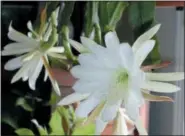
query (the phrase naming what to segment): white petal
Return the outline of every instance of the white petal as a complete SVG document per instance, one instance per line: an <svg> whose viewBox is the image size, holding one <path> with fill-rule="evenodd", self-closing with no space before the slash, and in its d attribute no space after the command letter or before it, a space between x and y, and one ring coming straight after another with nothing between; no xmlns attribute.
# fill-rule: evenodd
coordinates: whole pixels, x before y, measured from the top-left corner
<svg viewBox="0 0 185 136"><path fill-rule="evenodd" d="M82 80L78 80L73 86L72 88L77 92L80 93L89 93L97 91L102 92L103 90L103 92L108 90L109 86L109 84L106 85L106 83L100 82L90 82Z"/></svg>
<svg viewBox="0 0 185 136"><path fill-rule="evenodd" d="M53 88L56 93L56 94L60 96L61 94L61 92L58 84L57 81L50 78Z"/></svg>
<svg viewBox="0 0 185 136"><path fill-rule="evenodd" d="M82 67L83 66L78 65L78 66L73 67L70 72L71 72L72 75L76 78L82 79L83 81L83 79L87 81L91 81L98 80L104 81L106 81L104 80L109 81L107 80L111 78L112 70L98 69L94 69Z"/></svg>
<svg viewBox="0 0 185 136"><path fill-rule="evenodd" d="M32 45L28 43L18 43L14 42L14 43L7 44L4 48L4 50L15 49L19 48L20 49L24 48L25 49L33 49L37 46Z"/></svg>
<svg viewBox="0 0 185 136"><path fill-rule="evenodd" d="M7 70L11 71L17 69L21 67L23 63L22 60L23 56L19 56L19 57L14 58L10 60L5 64L4 69Z"/></svg>
<svg viewBox="0 0 185 136"><path fill-rule="evenodd" d="M120 43L117 35L116 32L108 32L105 36L105 41L107 48L112 49L119 48L119 45Z"/></svg>
<svg viewBox="0 0 185 136"><path fill-rule="evenodd" d="M13 49L4 50L0 53L2 53L2 56L15 55L26 53L34 49L32 48L17 48Z"/></svg>
<svg viewBox="0 0 185 136"><path fill-rule="evenodd" d="M69 42L72 46L74 48L79 52L81 52L79 53L88 52L88 49L86 48L80 43L71 39L70 38Z"/></svg>
<svg viewBox="0 0 185 136"><path fill-rule="evenodd" d="M37 128L42 128L41 124L40 126L37 120L36 119L32 119L31 122L35 124Z"/></svg>
<svg viewBox="0 0 185 136"><path fill-rule="evenodd" d="M162 81L172 81L183 80L184 78L184 72L175 72L171 73L147 73L145 74L147 79L149 80Z"/></svg>
<svg viewBox="0 0 185 136"><path fill-rule="evenodd" d="M25 35L15 30L11 25L11 24L10 22L9 29L8 36L11 40L22 43L28 43L32 45L37 45L38 43L37 44L36 40L33 39L28 37Z"/></svg>
<svg viewBox="0 0 185 136"><path fill-rule="evenodd" d="M160 27L160 24L158 24L156 25L147 31L139 37L137 39L134 43L132 47L133 51L136 52L142 45L142 43L148 40L149 40L156 34Z"/></svg>
<svg viewBox="0 0 185 136"><path fill-rule="evenodd" d="M30 74L29 81L29 85L32 90L35 90L35 87L36 81L42 69L43 64L41 59L39 60L38 61L36 65L35 64L35 69L32 74L31 76Z"/></svg>
<svg viewBox="0 0 185 136"><path fill-rule="evenodd" d="M150 91L156 92L167 93L171 93L179 91L181 89L179 87L172 84L159 82L151 81L146 81L142 86L143 89L146 89Z"/></svg>
<svg viewBox="0 0 185 136"><path fill-rule="evenodd" d="M88 53L84 54L80 54L78 58L79 63L83 66L86 67L102 68L105 68L105 66L101 64L101 63L96 57L94 54L88 54L90 53L86 54Z"/></svg>
<svg viewBox="0 0 185 136"><path fill-rule="evenodd" d="M130 91L127 101L126 99L124 105L125 103L125 106L126 112L129 117L133 120L135 121L138 117L139 115L139 109L140 103L139 103L137 95L132 91Z"/></svg>
<svg viewBox="0 0 185 136"><path fill-rule="evenodd" d="M116 116L121 103L121 101L119 101L119 102L113 105L109 105L107 102L106 105L105 104L104 108L101 114L101 119L106 122L112 121Z"/></svg>
<svg viewBox="0 0 185 136"><path fill-rule="evenodd" d="M87 98L90 94L82 94L74 92L74 93L71 94L62 99L57 105L68 105L73 103L78 102Z"/></svg>
<svg viewBox="0 0 185 136"><path fill-rule="evenodd" d="M97 118L96 121L96 130L95 135L101 135L101 134L104 130L106 126L106 125L109 123L104 121L100 118Z"/></svg>
<svg viewBox="0 0 185 136"><path fill-rule="evenodd" d="M139 135L148 135L148 134L145 128L144 127L142 120L141 120L139 116L136 120L135 124L137 129L139 133Z"/></svg>
<svg viewBox="0 0 185 136"><path fill-rule="evenodd" d="M126 122L124 115L125 114L121 111L119 111L118 114L118 116L116 120L116 124L115 129L113 133L113 135L128 135L129 134Z"/></svg>
<svg viewBox="0 0 185 136"><path fill-rule="evenodd" d="M31 31L33 31L33 27L31 21L28 21L27 24L27 28Z"/></svg>
<svg viewBox="0 0 185 136"><path fill-rule="evenodd" d="M75 112L77 117L83 118L87 117L90 112L99 104L100 100L101 99L94 98L93 96L89 96L91 97L87 97L89 98L87 99L80 103L80 104L77 108Z"/></svg>
<svg viewBox="0 0 185 136"><path fill-rule="evenodd" d="M144 42L142 46L136 51L135 56L136 61L138 65L138 66L142 66L141 65L148 55L152 50L154 48L155 42L154 40L149 40L145 42Z"/></svg>
<svg viewBox="0 0 185 136"><path fill-rule="evenodd" d="M49 52L60 53L64 53L64 47L53 47L49 49Z"/></svg>
<svg viewBox="0 0 185 136"><path fill-rule="evenodd" d="M80 37L81 39L82 44L92 52L98 55L101 55L101 51L104 49L106 49L100 45L97 44L97 43L90 39L85 37Z"/></svg>
<svg viewBox="0 0 185 136"><path fill-rule="evenodd" d="M45 41L48 41L49 37L51 34L52 30L52 26L50 24L49 27L48 28L46 27L47 29L43 37L44 42ZM48 26L47 24L44 26Z"/></svg>
<svg viewBox="0 0 185 136"><path fill-rule="evenodd" d="M122 61L123 68L124 66L128 71L132 70L133 62L134 64L134 59L133 52L131 46L127 43L122 43L120 46L120 53L119 51Z"/></svg>
<svg viewBox="0 0 185 136"><path fill-rule="evenodd" d="M20 68L18 72L16 72L16 73L13 77L11 81L11 83L13 83L19 80L24 74L24 73L28 71L31 66L30 63L27 63L23 65L24 66Z"/></svg>

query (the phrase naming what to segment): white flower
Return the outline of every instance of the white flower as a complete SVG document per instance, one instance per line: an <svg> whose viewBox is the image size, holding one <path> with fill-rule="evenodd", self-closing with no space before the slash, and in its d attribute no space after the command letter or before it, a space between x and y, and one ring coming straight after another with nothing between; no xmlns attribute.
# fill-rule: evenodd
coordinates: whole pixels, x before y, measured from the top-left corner
<svg viewBox="0 0 185 136"><path fill-rule="evenodd" d="M181 89L174 85L167 83L157 82L160 81L171 81L184 79L184 73L144 73L140 68L142 63L153 48L155 44L155 40L150 40L156 33L161 25L156 25L148 31L139 37L135 42L132 47L127 43L120 43L118 38L115 32L110 32L105 35L105 41L106 47L102 47L93 41L85 37L81 37L82 45L76 42L72 41L71 42L72 45L81 51L86 52L79 55L78 60L80 64L72 68L71 72L74 77L78 79L73 88L76 92L73 94L68 96L59 102L59 105L64 105L75 102L77 99L82 100L83 97L78 94L86 95L86 100L82 101L76 110L76 115L82 118L87 117L90 112L98 105L103 101L105 101L105 104L96 120L96 134L100 134L106 126L109 121L113 120L116 116L119 108L123 106L126 110L127 114L136 124L139 116L139 108L143 102L143 98L141 90L142 89L148 90L156 92L166 92L166 93L179 91L177 90Z"/></svg>
<svg viewBox="0 0 185 136"><path fill-rule="evenodd" d="M32 27L31 22L28 22L28 29L34 33L28 33L29 37L15 30L10 23L9 29L8 36L12 41L16 41L13 43L11 43L5 46L3 52L2 50L2 55L5 56L12 55L16 55L16 58L14 58L8 61L5 65L5 69L10 71L14 70L19 69L17 73L14 76L11 81L12 84L22 78L23 82L24 81L28 80L29 86L32 90L35 90L35 87L36 81L42 69L44 63L45 68L46 68L44 80L46 81L48 75L57 94L60 95L60 90L57 83L52 76L51 71L49 68L48 56L52 56L53 57L60 54L59 53L64 53L64 48L62 47L53 47L50 45L46 45L49 37L51 34L52 30L50 26L48 26L48 30L44 33L44 35L36 37L36 39L32 38L31 39L32 34L38 35L33 31Z"/></svg>

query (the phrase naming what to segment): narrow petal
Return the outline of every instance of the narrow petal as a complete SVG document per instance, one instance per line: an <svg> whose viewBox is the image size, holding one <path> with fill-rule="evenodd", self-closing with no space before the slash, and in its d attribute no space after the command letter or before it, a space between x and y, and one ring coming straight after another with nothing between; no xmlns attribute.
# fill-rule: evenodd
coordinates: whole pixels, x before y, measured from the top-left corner
<svg viewBox="0 0 185 136"><path fill-rule="evenodd" d="M62 99L57 105L69 105L73 103L78 102L87 98L90 94L82 94L74 92L74 93L71 94Z"/></svg>
<svg viewBox="0 0 185 136"><path fill-rule="evenodd" d="M28 21L27 24L27 28L31 31L33 31L33 27L31 21Z"/></svg>
<svg viewBox="0 0 185 136"><path fill-rule="evenodd" d="M48 77L48 73L46 68L45 70L44 81L46 81ZM46 62L49 63L48 57L45 55Z"/></svg>
<svg viewBox="0 0 185 136"><path fill-rule="evenodd" d="M64 47L53 47L49 49L49 52L60 53L64 53Z"/></svg>
<svg viewBox="0 0 185 136"><path fill-rule="evenodd" d="M70 72L71 72L72 75L76 78L82 79L83 80L90 81L99 80L103 81L107 80L106 81L110 78L111 78L111 76L112 70L98 69L96 69L86 68L78 65L78 66L73 67ZM92 78L89 78L90 77Z"/></svg>
<svg viewBox="0 0 185 136"><path fill-rule="evenodd" d="M117 35L116 32L108 32L105 36L105 41L107 48L112 49L119 48L120 44L119 46L120 43Z"/></svg>
<svg viewBox="0 0 185 136"><path fill-rule="evenodd" d="M88 49L83 46L82 44L71 39L70 38L69 42L72 46L74 48L79 52L81 53L88 52Z"/></svg>
<svg viewBox="0 0 185 136"><path fill-rule="evenodd" d="M16 71L16 73L13 77L11 81L11 83L13 83L19 80L24 74L24 73L28 71L31 66L30 63L27 63L23 65L18 71L17 73Z"/></svg>
<svg viewBox="0 0 185 136"><path fill-rule="evenodd" d="M95 98L92 96L89 97L89 98L80 103L80 104L77 108L75 112L77 117L82 118L83 118L87 117L90 112L99 104L100 100L96 98Z"/></svg>
<svg viewBox="0 0 185 136"><path fill-rule="evenodd" d="M126 121L124 117L124 113L121 111L119 111L117 117L117 119L115 121L114 130L113 131L113 135L128 135L129 134L127 126Z"/></svg>
<svg viewBox="0 0 185 136"><path fill-rule="evenodd" d="M172 84L159 82L151 81L146 81L142 86L142 88L150 91L164 93L171 93L179 91L181 89L179 87Z"/></svg>
<svg viewBox="0 0 185 136"><path fill-rule="evenodd" d="M95 135L101 135L101 134L104 130L106 126L106 125L109 123L104 121L100 118L97 118L96 121L96 130Z"/></svg>
<svg viewBox="0 0 185 136"><path fill-rule="evenodd" d="M116 116L121 103L121 101L118 101L117 103L113 105L108 105L110 104L106 103L102 112L101 113L101 119L106 122L112 121Z"/></svg>
<svg viewBox="0 0 185 136"><path fill-rule="evenodd" d="M122 61L123 68L124 66L128 71L132 70L132 67L134 62L134 58L132 49L128 43L122 43L120 46L120 53L119 51Z"/></svg>
<svg viewBox="0 0 185 136"><path fill-rule="evenodd" d="M37 46L32 45L28 43L21 43L13 42L15 43L10 43L5 46L4 49L4 50L8 50L13 49L11 50L15 49L20 48L18 49L24 48L25 50L25 48L29 49L33 49Z"/></svg>
<svg viewBox="0 0 185 136"><path fill-rule="evenodd" d="M26 53L34 49L32 48L17 48L13 49L4 50L0 53L2 53L2 57L3 56L16 55Z"/></svg>
<svg viewBox="0 0 185 136"><path fill-rule="evenodd" d="M85 122L84 125L87 125L94 122L94 121L100 114L105 104L105 101L104 101L100 103L92 112Z"/></svg>
<svg viewBox="0 0 185 136"><path fill-rule="evenodd" d="M39 59L36 65L35 64L35 69L32 74L31 76L30 74L29 81L29 85L32 90L35 90L35 87L36 81L42 69L43 65L41 58L40 61Z"/></svg>
<svg viewBox="0 0 185 136"><path fill-rule="evenodd" d="M25 35L15 30L11 25L11 24L10 22L9 29L8 36L11 40L22 43L30 43L32 45L34 45L32 46L39 44L36 42L37 41L33 39L28 37Z"/></svg>
<svg viewBox="0 0 185 136"><path fill-rule="evenodd" d="M4 69L7 70L11 71L16 69L20 68L23 64L22 60L23 56L19 56L19 57L14 58L10 60L5 64Z"/></svg>
<svg viewBox="0 0 185 136"><path fill-rule="evenodd" d="M106 49L102 46L97 44L97 43L90 39L85 37L81 37L81 40L82 44L92 52L97 55L100 56L102 55L102 51L105 51L102 49Z"/></svg>
<svg viewBox="0 0 185 136"><path fill-rule="evenodd" d="M161 25L159 24L156 25L147 31L139 37L137 39L134 43L132 47L133 51L135 52L142 46L142 42L143 43L148 40L149 40L156 34L159 29Z"/></svg>
<svg viewBox="0 0 185 136"><path fill-rule="evenodd" d="M53 88L56 93L56 94L60 96L61 94L61 92L58 84L57 81L51 78L50 79L50 80L52 84Z"/></svg>
<svg viewBox="0 0 185 136"><path fill-rule="evenodd" d="M150 94L146 92L142 91L143 96L145 100L152 101L158 101L156 102L167 101L171 102L174 100L172 98L165 96L159 96Z"/></svg>
<svg viewBox="0 0 185 136"><path fill-rule="evenodd" d="M139 103L137 95L133 92L130 92L128 98L125 102L125 107L127 115L134 121L138 118L139 114L139 109L140 103Z"/></svg>
<svg viewBox="0 0 185 136"><path fill-rule="evenodd" d="M136 51L135 56L136 61L138 65L138 66L142 66L141 65L148 55L152 50L154 48L155 42L154 40L149 40L145 42L144 42L142 46Z"/></svg>
<svg viewBox="0 0 185 136"><path fill-rule="evenodd" d="M135 123L135 125L139 133L139 135L148 135L148 134L145 128L144 127L143 123L140 117L138 117Z"/></svg>
<svg viewBox="0 0 185 136"><path fill-rule="evenodd" d="M133 51L136 52L142 45L145 41L149 40L156 34L160 27L160 24L158 24L156 25L147 31L139 37L137 39L134 43L132 47Z"/></svg>
<svg viewBox="0 0 185 136"><path fill-rule="evenodd" d="M184 72L174 72L172 73L146 73L146 77L148 80L163 81L174 81L183 80L184 78Z"/></svg>

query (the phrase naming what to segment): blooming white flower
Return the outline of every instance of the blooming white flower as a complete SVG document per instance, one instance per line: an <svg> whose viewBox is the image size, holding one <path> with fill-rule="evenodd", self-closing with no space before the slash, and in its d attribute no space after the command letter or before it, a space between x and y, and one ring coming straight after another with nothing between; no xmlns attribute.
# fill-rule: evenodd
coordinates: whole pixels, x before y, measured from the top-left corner
<svg viewBox="0 0 185 136"><path fill-rule="evenodd" d="M5 69L10 71L14 70L19 69L17 73L14 76L11 81L12 84L22 78L23 82L24 81L28 80L29 86L32 90L35 90L35 87L36 81L42 69L44 63L45 69L46 67L44 80L46 81L48 75L50 79L54 88L54 89L59 96L60 94L60 90L56 81L53 77L51 73L50 66L49 68L48 56L54 57L64 52L64 48L62 47L53 47L53 45L57 42L53 43L52 42L54 41L49 41L51 37L53 31L51 27L52 24L46 24L45 27L45 31L42 36L33 31L33 29L30 20L27 25L30 31L27 36L17 31L12 27L10 22L8 35L9 39L10 39L16 42L12 43L11 43L5 46L3 52L2 50L2 55L5 56L12 55L16 55L17 57L10 60L5 64ZM32 38L33 36L35 34L36 38ZM56 38L58 37L53 37Z"/></svg>
<svg viewBox="0 0 185 136"><path fill-rule="evenodd" d="M172 81L184 79L184 73L145 73L140 69L141 65L147 56L153 48L155 44L155 40L150 40L156 33L161 25L156 25L138 38L135 42L132 47L127 43L120 43L118 38L115 32L110 32L105 35L105 41L106 47L102 47L93 41L85 37L81 37L82 45L74 41L71 41L72 45L77 49L81 51L86 52L79 55L78 60L80 64L72 68L71 72L74 77L78 79L73 88L76 92L73 94L68 96L59 102L59 105L64 105L72 103L76 101L77 99L82 100L86 96L86 100L82 101L76 110L76 115L82 118L87 117L90 112L95 108L103 101L106 101L101 111L96 120L96 134L101 134L107 123L115 118L120 107L124 107L128 116L137 124L138 119L139 115L139 108L143 103L143 96L141 90L142 89L148 90L156 92L166 92L166 93L179 91L181 89L176 86L168 83L157 82L160 81Z"/></svg>

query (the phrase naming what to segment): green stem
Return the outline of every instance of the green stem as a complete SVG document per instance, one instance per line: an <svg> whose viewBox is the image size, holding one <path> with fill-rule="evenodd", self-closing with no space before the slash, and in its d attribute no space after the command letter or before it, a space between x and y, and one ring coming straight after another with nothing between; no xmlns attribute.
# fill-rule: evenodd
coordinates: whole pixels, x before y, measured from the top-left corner
<svg viewBox="0 0 185 136"><path fill-rule="evenodd" d="M94 25L95 31L95 35L94 39L97 43L101 45L102 41L101 36L101 29L99 24L97 23L95 24Z"/></svg>
<svg viewBox="0 0 185 136"><path fill-rule="evenodd" d="M70 45L68 41L69 41L69 29L67 25L63 25L62 28L61 32L62 40L62 44L64 47L67 58L73 61L76 61L76 59L72 52Z"/></svg>

